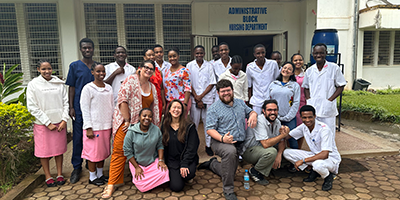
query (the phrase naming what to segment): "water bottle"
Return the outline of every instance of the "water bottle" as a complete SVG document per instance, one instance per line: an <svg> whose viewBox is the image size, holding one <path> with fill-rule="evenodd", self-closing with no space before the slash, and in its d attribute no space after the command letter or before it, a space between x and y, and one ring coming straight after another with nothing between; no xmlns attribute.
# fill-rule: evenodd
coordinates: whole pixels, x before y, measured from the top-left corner
<svg viewBox="0 0 400 200"><path fill-rule="evenodd" d="M244 187L246 190L250 189L249 180L250 179L249 175L248 170L245 170L244 177Z"/></svg>

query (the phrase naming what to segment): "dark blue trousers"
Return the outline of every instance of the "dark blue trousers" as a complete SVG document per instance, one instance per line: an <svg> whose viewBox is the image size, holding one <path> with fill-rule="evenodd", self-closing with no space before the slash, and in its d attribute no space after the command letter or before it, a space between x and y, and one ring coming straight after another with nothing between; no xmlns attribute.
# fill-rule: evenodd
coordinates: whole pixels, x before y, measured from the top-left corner
<svg viewBox="0 0 400 200"><path fill-rule="evenodd" d="M76 114L75 119L74 121L73 119L73 139L72 137L73 143L73 151L72 155L71 162L75 170L76 169L82 168L82 164L83 160L81 157L83 147L83 143L82 139L83 135L83 119L81 114Z"/></svg>

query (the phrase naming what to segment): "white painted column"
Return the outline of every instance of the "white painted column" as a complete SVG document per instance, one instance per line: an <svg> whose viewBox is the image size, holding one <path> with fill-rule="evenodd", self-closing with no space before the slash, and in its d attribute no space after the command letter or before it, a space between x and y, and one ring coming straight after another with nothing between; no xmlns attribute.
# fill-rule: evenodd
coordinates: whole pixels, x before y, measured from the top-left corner
<svg viewBox="0 0 400 200"><path fill-rule="evenodd" d="M163 26L162 9L162 5L160 4L154 4L155 17L155 21L156 39L156 44L158 44L164 47L163 32Z"/></svg>
<svg viewBox="0 0 400 200"><path fill-rule="evenodd" d="M19 44L20 58L21 63L20 63L23 75L23 83L26 84L31 80L29 57L28 44L26 30L24 7L23 3L16 3L15 5L16 17L18 33Z"/></svg>
<svg viewBox="0 0 400 200"><path fill-rule="evenodd" d="M77 37L77 26L75 16L75 11L74 7L75 1L73 0L59 0L58 3L59 22L60 38L60 43L63 72L63 77L66 78L68 73L70 63L79 59L79 43L78 45L79 40Z"/></svg>

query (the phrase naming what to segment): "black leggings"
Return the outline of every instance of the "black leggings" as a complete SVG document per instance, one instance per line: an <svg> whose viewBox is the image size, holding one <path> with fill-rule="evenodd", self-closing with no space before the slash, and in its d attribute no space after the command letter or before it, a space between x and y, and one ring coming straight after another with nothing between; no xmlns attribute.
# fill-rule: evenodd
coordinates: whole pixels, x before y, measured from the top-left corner
<svg viewBox="0 0 400 200"><path fill-rule="evenodd" d="M188 168L189 168L189 173L186 178L183 178L180 173L180 169L181 168L177 169L168 168L169 172L170 182L169 181L169 186L172 191L177 192L181 191L184 187L185 185L185 181L188 181L194 178L195 177L196 167L197 166L195 162L193 163L191 163Z"/></svg>

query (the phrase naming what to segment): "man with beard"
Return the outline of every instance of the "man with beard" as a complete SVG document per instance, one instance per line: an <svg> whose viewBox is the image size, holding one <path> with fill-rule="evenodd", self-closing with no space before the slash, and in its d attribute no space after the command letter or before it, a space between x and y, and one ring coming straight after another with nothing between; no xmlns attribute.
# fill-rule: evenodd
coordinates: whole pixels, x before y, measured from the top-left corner
<svg viewBox="0 0 400 200"><path fill-rule="evenodd" d="M327 191L332 189L333 179L334 174L338 174L339 165L341 161L341 157L337 149L335 142L335 138L330 129L326 124L316 120L316 113L315 108L309 105L305 105L299 111L303 123L296 128L289 132L289 136L294 138L297 140L304 137L311 151L307 151L298 149L287 149L283 152L283 156L294 165L297 170L303 170L309 166L312 166L312 170L307 178L303 179L304 182L313 182L316 178L320 176L325 179L321 190Z"/></svg>
<svg viewBox="0 0 400 200"><path fill-rule="evenodd" d="M114 102L114 106L118 105L117 104L117 99L119 90L123 81L129 76L135 73L136 69L131 65L126 62L127 54L126 48L122 46L118 46L114 51L114 54L115 62L109 64L105 66L106 73L105 80L106 83L112 86L113 90Z"/></svg>
<svg viewBox="0 0 400 200"><path fill-rule="evenodd" d="M222 177L224 195L226 199L233 200L237 199L237 198L234 192L234 179L239 160L239 156L243 147L245 136L245 119L248 118L248 126L254 128L257 123L257 114L250 108L242 100L234 98L233 89L233 84L228 80L224 79L219 81L216 86L219 98L215 103L211 105L207 112L206 124L207 134L211 136L211 146L215 153L222 158L220 163L215 156L209 160L199 165L198 169L209 169L218 175Z"/></svg>
<svg viewBox="0 0 400 200"><path fill-rule="evenodd" d="M280 168L283 152L285 148L285 138L288 134L289 130L288 126L281 126L281 122L277 119L278 111L278 104L276 100L273 99L264 101L262 108L262 114L258 115L258 122L255 128L248 128L244 146L246 149L243 155L245 161L254 165L255 166L249 169L249 174L254 181L262 185L266 185L269 183L263 176L268 177L272 168L276 169Z"/></svg>
<svg viewBox="0 0 400 200"><path fill-rule="evenodd" d="M73 151L71 161L74 169L71 175L70 180L71 184L78 182L80 177L80 174L82 170L82 163L83 159L81 157L83 145L82 139L83 135L83 121L82 114L80 106L80 102L81 92L84 86L88 83L94 81L94 78L91 72L91 67L97 63L92 60L94 49L94 44L92 40L88 38L83 38L79 43L81 53L83 57L82 59L71 63L69 67L69 71L67 77L66 83L69 87L69 114L73 122Z"/></svg>

